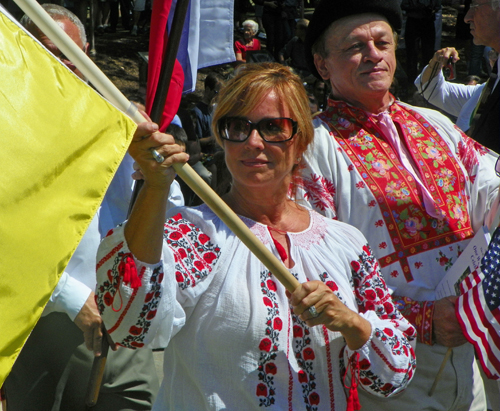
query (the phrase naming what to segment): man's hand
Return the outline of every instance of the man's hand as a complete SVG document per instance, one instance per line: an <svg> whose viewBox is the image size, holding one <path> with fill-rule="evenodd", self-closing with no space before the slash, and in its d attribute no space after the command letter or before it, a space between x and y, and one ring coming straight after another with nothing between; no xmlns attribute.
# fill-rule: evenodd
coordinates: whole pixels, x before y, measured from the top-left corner
<svg viewBox="0 0 500 411"><path fill-rule="evenodd" d="M424 71L421 77L421 83L424 84L431 80L432 80L431 76L433 69L437 64L437 70L434 71L437 73L446 65L447 65L451 57L452 62L455 63L460 60L459 55L456 49L452 47L448 48L444 48L436 51L433 57Z"/></svg>
<svg viewBox="0 0 500 411"><path fill-rule="evenodd" d="M102 320L97 308L94 297L95 295L92 291L83 307L75 318L74 323L83 331L85 344L88 350L93 351L95 356L100 356L101 354L102 338L103 334L101 329L102 325Z"/></svg>
<svg viewBox="0 0 500 411"><path fill-rule="evenodd" d="M435 301L433 321L433 329L435 340L439 344L449 347L457 347L467 342L465 337L457 320L455 312L455 303L458 297L454 296L450 296L439 300Z"/></svg>

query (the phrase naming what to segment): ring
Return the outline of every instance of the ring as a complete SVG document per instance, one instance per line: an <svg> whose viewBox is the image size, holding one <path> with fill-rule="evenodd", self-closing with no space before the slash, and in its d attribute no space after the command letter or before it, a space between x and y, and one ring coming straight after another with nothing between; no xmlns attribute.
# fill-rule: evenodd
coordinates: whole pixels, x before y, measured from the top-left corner
<svg viewBox="0 0 500 411"><path fill-rule="evenodd" d="M158 152L156 149L150 149L151 153L156 162L161 163L165 160L164 156L159 153Z"/></svg>
<svg viewBox="0 0 500 411"><path fill-rule="evenodd" d="M312 317L315 318L319 315L319 314L316 309L315 306L311 306L308 310Z"/></svg>

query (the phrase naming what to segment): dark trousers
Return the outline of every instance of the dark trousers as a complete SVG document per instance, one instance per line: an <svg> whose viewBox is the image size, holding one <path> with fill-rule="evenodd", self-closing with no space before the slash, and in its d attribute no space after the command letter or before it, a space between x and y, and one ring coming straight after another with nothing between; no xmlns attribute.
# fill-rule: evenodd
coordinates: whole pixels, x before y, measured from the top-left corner
<svg viewBox="0 0 500 411"><path fill-rule="evenodd" d="M409 83L413 83L418 74L418 70L419 42L421 47L421 65L420 70L422 70L432 58L434 53L435 35L434 17L432 14L432 17L419 19L410 17L407 18L405 32L405 40L407 64L407 74Z"/></svg>
<svg viewBox="0 0 500 411"><path fill-rule="evenodd" d="M284 45L283 43L284 33L283 19L280 13L266 13L265 9L262 18L263 24L266 31L266 47L276 61L279 61L279 52Z"/></svg>

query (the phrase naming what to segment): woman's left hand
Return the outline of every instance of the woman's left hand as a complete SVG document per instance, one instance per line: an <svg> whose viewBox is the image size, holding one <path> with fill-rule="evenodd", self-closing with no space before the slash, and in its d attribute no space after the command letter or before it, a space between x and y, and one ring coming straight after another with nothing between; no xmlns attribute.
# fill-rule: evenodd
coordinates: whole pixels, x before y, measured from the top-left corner
<svg viewBox="0 0 500 411"><path fill-rule="evenodd" d="M293 308L293 312L306 322L308 326L313 326L322 324L326 326L329 330L341 332L345 339L350 349L359 349L367 342L371 334L371 324L365 319L342 303L327 285L320 281L310 281L301 284L293 293L286 292Z"/></svg>

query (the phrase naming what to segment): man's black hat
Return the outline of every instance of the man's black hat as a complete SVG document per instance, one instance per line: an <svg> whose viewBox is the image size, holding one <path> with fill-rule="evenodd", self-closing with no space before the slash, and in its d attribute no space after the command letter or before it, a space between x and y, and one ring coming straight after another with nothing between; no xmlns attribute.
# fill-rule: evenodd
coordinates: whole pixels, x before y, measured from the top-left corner
<svg viewBox="0 0 500 411"><path fill-rule="evenodd" d="M315 67L312 52L312 47L315 42L326 29L335 21L348 16L367 13L376 13L384 16L395 31L399 31L402 27L402 15L400 6L398 0L322 0L316 8L309 24L305 40L305 51L307 64L312 74L319 78L321 78Z"/></svg>

